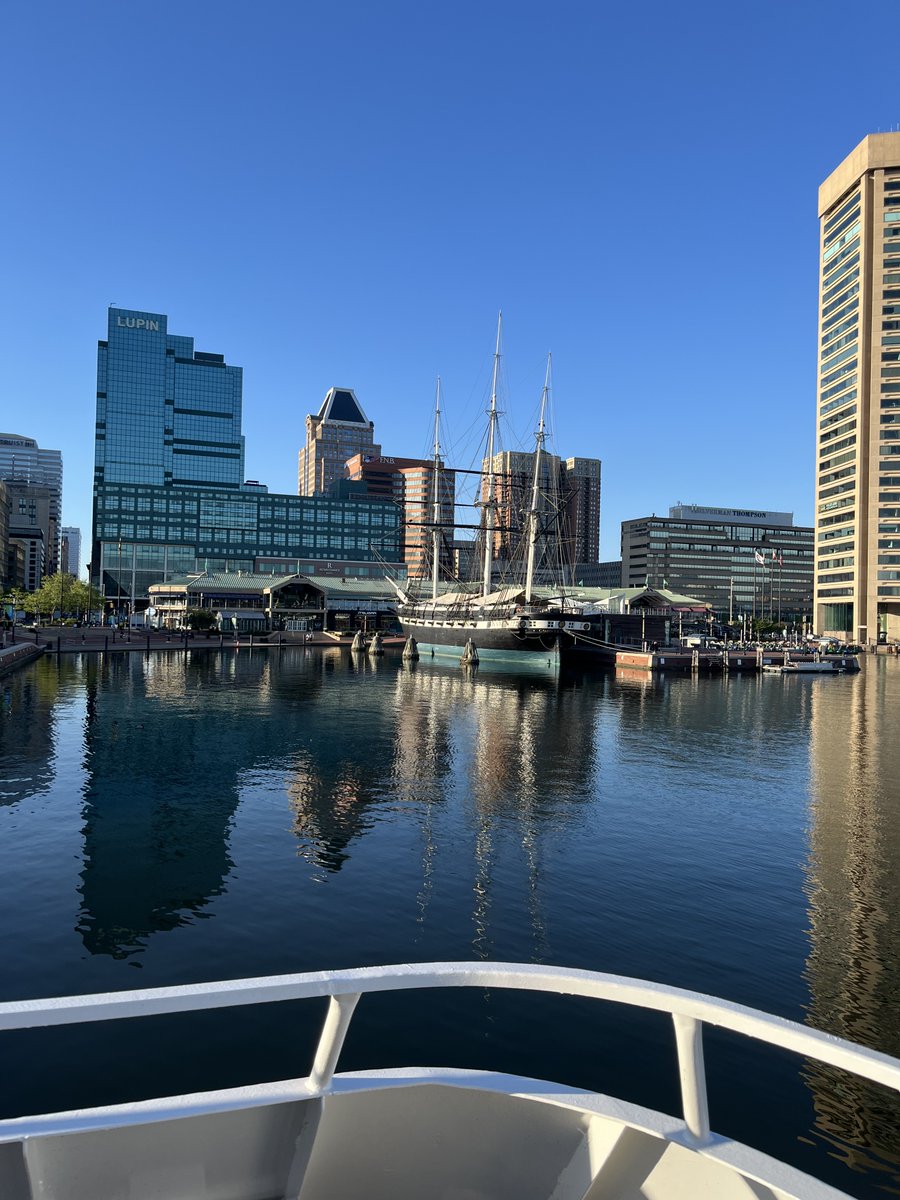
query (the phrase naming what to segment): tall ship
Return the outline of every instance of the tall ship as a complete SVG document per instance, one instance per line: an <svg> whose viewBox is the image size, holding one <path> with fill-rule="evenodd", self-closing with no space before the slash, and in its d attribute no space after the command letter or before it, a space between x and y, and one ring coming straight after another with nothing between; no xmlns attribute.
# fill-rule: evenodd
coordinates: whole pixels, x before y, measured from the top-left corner
<svg viewBox="0 0 900 1200"><path fill-rule="evenodd" d="M581 652L597 653L610 648L603 640L605 615L566 595L563 566L561 513L549 510L542 488L547 403L550 391L550 356L541 398L528 509L525 522L524 557L499 585L495 582L494 547L497 517L495 453L499 412L497 401L502 316L498 326L493 365L486 456L483 465L480 526L482 579L480 589L463 585L448 587L440 579L440 540L446 524L441 519L440 387L435 408L434 455L431 519L431 587L416 591L393 583L398 595L397 616L403 632L416 640L420 653L450 656L458 660L502 659L540 667L558 668L562 659ZM539 543L545 561L549 556L558 564L556 584L537 588L536 581Z"/></svg>

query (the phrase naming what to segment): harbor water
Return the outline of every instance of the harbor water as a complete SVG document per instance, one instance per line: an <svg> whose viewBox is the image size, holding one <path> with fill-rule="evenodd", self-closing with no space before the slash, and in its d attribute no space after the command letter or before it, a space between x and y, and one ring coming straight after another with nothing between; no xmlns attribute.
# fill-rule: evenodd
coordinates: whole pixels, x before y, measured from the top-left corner
<svg viewBox="0 0 900 1200"><path fill-rule="evenodd" d="M531 675L359 656L342 649L270 649L49 657L0 680L0 992L4 1000L406 961L497 960L560 964L657 980L750 1004L900 1056L900 739L900 663L870 656L859 675L690 677L608 672ZM411 1064L490 1068L564 1081L677 1112L679 1106L672 1027L663 1018L562 997L450 991L365 998L354 1021L339 1069ZM306 1074L324 1008L309 1003L2 1035L0 1110L6 1116ZM877 1087L710 1030L705 1041L712 1125L863 1198L900 1193L900 1103Z"/></svg>

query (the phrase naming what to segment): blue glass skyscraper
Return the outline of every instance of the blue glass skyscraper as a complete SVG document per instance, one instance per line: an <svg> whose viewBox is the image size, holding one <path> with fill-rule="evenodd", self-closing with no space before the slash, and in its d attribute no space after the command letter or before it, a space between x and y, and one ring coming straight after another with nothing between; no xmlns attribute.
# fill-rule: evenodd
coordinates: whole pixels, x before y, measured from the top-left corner
<svg viewBox="0 0 900 1200"><path fill-rule="evenodd" d="M228 365L221 354L195 351L193 338L168 334L166 315L111 307L108 317L108 337L98 345L94 498L90 578L118 617L145 606L148 586L194 572L315 571L324 563L351 576L382 575L384 561L400 566L400 516L392 502L357 492L352 499L270 494L264 485L244 482L244 440L242 434L242 368Z"/></svg>
<svg viewBox="0 0 900 1200"><path fill-rule="evenodd" d="M242 368L226 364L222 355L194 351L193 338L168 335L166 315L111 308L108 315L108 339L99 344L95 468L95 482L240 488L244 478L244 443L242 435Z"/></svg>

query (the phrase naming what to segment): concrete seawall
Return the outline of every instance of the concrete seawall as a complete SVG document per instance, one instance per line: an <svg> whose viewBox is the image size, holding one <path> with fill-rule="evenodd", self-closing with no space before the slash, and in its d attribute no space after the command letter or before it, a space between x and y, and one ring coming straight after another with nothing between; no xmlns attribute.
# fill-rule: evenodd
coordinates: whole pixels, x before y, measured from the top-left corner
<svg viewBox="0 0 900 1200"><path fill-rule="evenodd" d="M0 677L43 656L45 648L27 644L21 644L0 649Z"/></svg>

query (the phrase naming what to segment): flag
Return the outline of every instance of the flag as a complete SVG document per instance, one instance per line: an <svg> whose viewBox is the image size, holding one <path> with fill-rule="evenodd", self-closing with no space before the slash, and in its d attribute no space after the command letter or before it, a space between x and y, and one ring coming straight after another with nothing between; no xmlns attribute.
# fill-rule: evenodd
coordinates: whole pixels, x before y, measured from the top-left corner
<svg viewBox="0 0 900 1200"><path fill-rule="evenodd" d="M783 557L783 553L779 551L778 562L779 567L783 567L784 563Z"/></svg>
<svg viewBox="0 0 900 1200"><path fill-rule="evenodd" d="M771 557L772 564L777 561L777 554L776 550L773 545Z"/></svg>
<svg viewBox="0 0 900 1200"><path fill-rule="evenodd" d="M763 555L759 550L754 550L754 557L756 562L761 565L765 565L765 559Z"/></svg>

